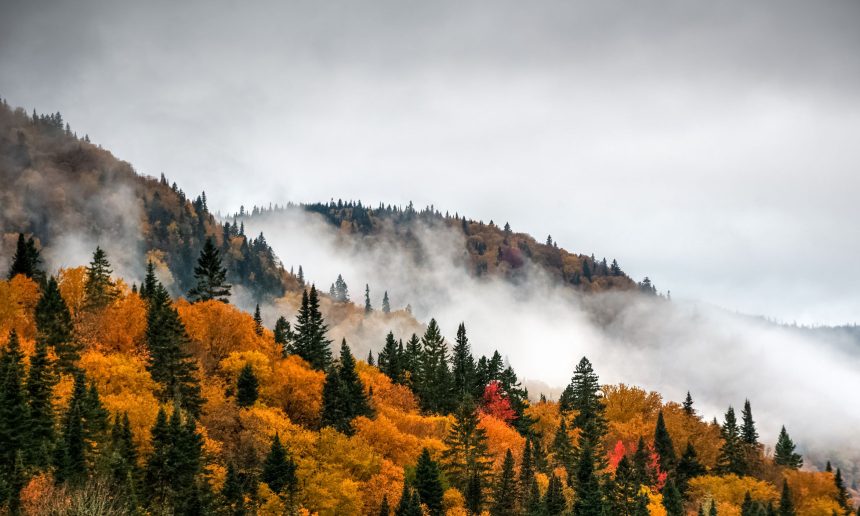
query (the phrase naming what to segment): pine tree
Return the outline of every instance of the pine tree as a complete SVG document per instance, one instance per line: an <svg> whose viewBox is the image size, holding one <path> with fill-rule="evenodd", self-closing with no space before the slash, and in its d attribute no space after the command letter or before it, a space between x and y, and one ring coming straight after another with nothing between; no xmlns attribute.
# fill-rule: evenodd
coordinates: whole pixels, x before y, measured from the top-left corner
<svg viewBox="0 0 860 516"><path fill-rule="evenodd" d="M290 506L294 505L298 490L297 465L289 455L283 446L277 433L276 433L269 451L264 461L261 477L261 480L266 483L273 492L284 495L287 499Z"/></svg>
<svg viewBox="0 0 860 516"><path fill-rule="evenodd" d="M259 303L258 305L257 303L253 317L255 329L255 333L259 336L263 336L263 323L261 315Z"/></svg>
<svg viewBox="0 0 860 516"><path fill-rule="evenodd" d="M601 488L595 468L596 460L592 443L586 439L577 452L573 483L575 494L573 509L574 516L602 516L604 511Z"/></svg>
<svg viewBox="0 0 860 516"><path fill-rule="evenodd" d="M782 426L774 451L774 462L779 465L794 469L799 469L804 464L800 454L795 453L795 445L789 436L784 426Z"/></svg>
<svg viewBox="0 0 860 516"><path fill-rule="evenodd" d="M85 478L87 473L86 461L87 445L84 438L83 408L81 403L73 397L65 415L62 435L54 454L54 463L55 469L54 478L57 483L68 482L79 485Z"/></svg>
<svg viewBox="0 0 860 516"><path fill-rule="evenodd" d="M383 313L388 314L391 312L390 303L387 291L385 291L384 294L382 304L382 309Z"/></svg>
<svg viewBox="0 0 860 516"><path fill-rule="evenodd" d="M442 453L445 471L453 486L463 491L473 473L480 475L483 481L491 467L491 460L488 453L486 431L479 426L479 418L475 407L471 400L465 400L455 413L455 419L444 441L446 448Z"/></svg>
<svg viewBox="0 0 860 516"><path fill-rule="evenodd" d="M376 362L374 358L372 350L369 350L368 353L367 360L366 358L366 363L371 366L376 366Z"/></svg>
<svg viewBox="0 0 860 516"><path fill-rule="evenodd" d="M193 302L216 300L227 303L230 296L232 286L226 282L226 269L222 265L221 257L211 238L207 238L194 269L195 285L188 293L189 300Z"/></svg>
<svg viewBox="0 0 860 516"><path fill-rule="evenodd" d="M340 302L346 302L350 301L348 287L346 283L343 279L340 273L334 285L335 299Z"/></svg>
<svg viewBox="0 0 860 516"><path fill-rule="evenodd" d="M419 359L415 389L420 399L422 407L425 411L443 414L450 411L456 400L451 396L453 388L451 376L448 366L448 350L435 319L431 319L421 341L423 350Z"/></svg>
<svg viewBox="0 0 860 516"><path fill-rule="evenodd" d="M70 311L60 292L56 279L52 276L48 281L35 309L35 319L37 330L36 340L53 349L58 358L57 366L62 372L72 373L79 358L80 345L75 341L73 334L73 326Z"/></svg>
<svg viewBox="0 0 860 516"><path fill-rule="evenodd" d="M745 402L742 414L742 420L741 437L743 442L748 445L755 447L758 445L758 433L756 429L752 414L751 407L748 398Z"/></svg>
<svg viewBox="0 0 860 516"><path fill-rule="evenodd" d="M444 494L442 485L439 474L440 474L438 464L431 459L428 448L424 448L418 460L415 471L415 488L419 495L421 502L426 505L431 516L440 516L443 512L442 499Z"/></svg>
<svg viewBox="0 0 860 516"><path fill-rule="evenodd" d="M508 449L504 458L503 465L496 482L493 497L493 503L491 507L490 514L494 516L514 516L517 514L518 486L516 476L513 456L510 449Z"/></svg>
<svg viewBox="0 0 860 516"><path fill-rule="evenodd" d="M518 484L519 486L519 503L522 508L526 508L528 503L529 492L535 473L532 455L531 439L526 438L521 458Z"/></svg>
<svg viewBox="0 0 860 516"><path fill-rule="evenodd" d="M222 502L230 515L235 516L242 516L246 513L243 487L237 471L233 463L231 461L227 466L226 474L220 494L223 501Z"/></svg>
<svg viewBox="0 0 860 516"><path fill-rule="evenodd" d="M402 495L399 503L395 510L395 516L423 516L419 495L410 488L408 482L404 481Z"/></svg>
<svg viewBox="0 0 860 516"><path fill-rule="evenodd" d="M544 506L541 498L540 489L537 480L533 477L530 482L526 500L523 505L524 513L527 516L543 516L544 512Z"/></svg>
<svg viewBox="0 0 860 516"><path fill-rule="evenodd" d="M365 305L364 309L365 311L365 315L369 315L373 310L370 299L370 293L369 284L366 284L365 295Z"/></svg>
<svg viewBox="0 0 860 516"><path fill-rule="evenodd" d="M299 310L295 327L295 340L293 352L305 360L316 370L327 370L331 362L331 352L330 347L331 341L326 338L326 333L328 329L320 312L318 296L315 286L311 286L310 293L306 289L303 293L301 305Z"/></svg>
<svg viewBox="0 0 860 516"><path fill-rule="evenodd" d="M343 433L351 435L353 431L351 423L354 418L360 416L370 416L372 412L367 395L355 369L355 361L344 338L342 342L339 363L328 371L323 389L322 411L321 420L323 426L330 426Z"/></svg>
<svg viewBox="0 0 860 516"><path fill-rule="evenodd" d="M236 401L238 406L246 408L254 405L258 398L259 394L258 390L259 386L259 382L250 363L246 363L241 370L237 380L237 392Z"/></svg>
<svg viewBox="0 0 860 516"><path fill-rule="evenodd" d="M44 273L38 268L41 261L40 253L36 247L33 238L25 239L24 233L19 233L16 248L8 274L8 279L12 279L16 275L21 274L38 282L44 279Z"/></svg>
<svg viewBox="0 0 860 516"><path fill-rule="evenodd" d="M666 510L667 516L683 516L686 514L684 510L682 497L673 480L670 478L663 490L663 505Z"/></svg>
<svg viewBox="0 0 860 516"><path fill-rule="evenodd" d="M571 383L564 391L559 401L560 409L563 413L574 409L577 413L573 420L573 427L580 429L579 447L590 445L595 459L594 470L601 470L605 463L603 459L602 440L607 431L607 422L604 414L605 410L599 383L598 376L594 373L591 363L587 358L583 357L575 369Z"/></svg>
<svg viewBox="0 0 860 516"><path fill-rule="evenodd" d="M629 460L627 456L623 456L619 461L616 468L614 479L608 494L609 503L609 507L611 514L622 516L634 516L638 503L640 485Z"/></svg>
<svg viewBox="0 0 860 516"><path fill-rule="evenodd" d="M477 471L472 471L468 479L464 494L466 510L472 515L477 515L481 513L483 505L483 498L482 475Z"/></svg>
<svg viewBox="0 0 860 516"><path fill-rule="evenodd" d="M547 490L544 497L544 511L547 516L560 516L567 510L567 502L564 496L561 480L553 473L550 478Z"/></svg>
<svg viewBox="0 0 860 516"><path fill-rule="evenodd" d="M841 473L841 469L837 467L834 477L834 481L837 493L836 494L836 501L842 506L845 511L850 511L852 504L851 497L847 490Z"/></svg>
<svg viewBox="0 0 860 516"><path fill-rule="evenodd" d="M456 339L456 343L452 350L452 375L454 395L457 397L458 401L463 399L475 390L475 378L476 372L474 359L472 355L464 323L461 323L458 328Z"/></svg>
<svg viewBox="0 0 860 516"><path fill-rule="evenodd" d="M0 356L0 486L11 490L7 497L10 503L10 510L17 505L18 493L23 485L23 466L22 455L26 452L31 440L31 428L23 381L24 377L23 354L20 348L17 332L13 329L10 333L7 346ZM0 502L4 498L0 494Z"/></svg>
<svg viewBox="0 0 860 516"><path fill-rule="evenodd" d="M273 331L275 343L281 348L283 357L288 356L292 351L291 341L292 339L292 334L290 324L285 317L282 316L277 319Z"/></svg>
<svg viewBox="0 0 860 516"><path fill-rule="evenodd" d="M58 381L53 371L53 365L48 355L47 344L43 339L37 340L34 354L30 358L30 367L27 378L26 386L29 414L30 442L25 452L26 463L39 468L43 468L49 465L55 438L54 426L53 387Z"/></svg>
<svg viewBox="0 0 860 516"><path fill-rule="evenodd" d="M419 379L419 364L423 351L421 345L421 341L417 335L413 333L409 340L406 342L405 352L401 354L402 360L402 367L408 384L415 392Z"/></svg>
<svg viewBox="0 0 860 516"><path fill-rule="evenodd" d="M140 474L137 462L138 455L136 447L133 441L133 437L127 411L121 417L119 413L115 414L108 451L108 465L110 476L116 486L123 494L127 502L127 507L131 513L137 512L137 485Z"/></svg>
<svg viewBox="0 0 860 516"><path fill-rule="evenodd" d="M377 362L380 370L390 378L394 383L403 383L405 379L401 359L401 354L399 351L397 343L392 332L389 332L386 336L384 347L379 353Z"/></svg>
<svg viewBox="0 0 860 516"><path fill-rule="evenodd" d="M93 255L92 260L86 270L86 277L84 289L84 305L86 309L90 310L103 308L113 301L118 294L115 285L110 276L112 272L106 253L98 246Z"/></svg>
<svg viewBox="0 0 860 516"><path fill-rule="evenodd" d="M741 476L745 474L747 468L742 439L733 407L729 407L725 416L725 421L721 429L722 437L724 441L718 456L716 468L719 473L724 474L734 474Z"/></svg>
<svg viewBox="0 0 860 516"><path fill-rule="evenodd" d="M676 456L673 443L670 435L666 427L662 410L659 410L654 437L654 448L659 460L659 464L662 471L669 473L674 471L676 460Z"/></svg>
<svg viewBox="0 0 860 516"><path fill-rule="evenodd" d="M153 426L151 439L153 451L147 462L145 477L145 484L150 505L156 512L163 511L179 514L194 514L200 511L202 488L199 476L202 471L202 454L203 440L196 428L194 418L186 417L184 423L180 409L175 408L168 422L165 412L161 409Z"/></svg>
<svg viewBox="0 0 860 516"><path fill-rule="evenodd" d="M691 479L705 474L705 467L699 462L697 454L691 442L688 441L685 451L678 463L675 473L677 487L682 494L686 493L688 483Z"/></svg>
<svg viewBox="0 0 860 516"><path fill-rule="evenodd" d="M781 494L778 514L781 516L795 516L796 514L787 480L784 479Z"/></svg>
<svg viewBox="0 0 860 516"><path fill-rule="evenodd" d="M573 477L573 468L575 453L567 428L565 418L562 417L554 438L552 444L553 459L556 467L564 468L568 473L568 481L572 483Z"/></svg>
<svg viewBox="0 0 860 516"><path fill-rule="evenodd" d="M689 391L687 391L686 397L682 405L682 407L686 415L691 416L695 416L695 411L693 406L694 404L693 400Z"/></svg>
<svg viewBox="0 0 860 516"><path fill-rule="evenodd" d="M148 301L151 296L155 292L157 280L153 263L150 259L147 263L145 278L141 284L139 292L141 299Z"/></svg>
<svg viewBox="0 0 860 516"><path fill-rule="evenodd" d="M203 403L200 392L199 382L197 378L197 365L186 350L191 342L176 309L172 304L166 290L160 283L156 283L147 311L146 339L149 353L147 365L147 369L152 377L159 385L156 395L161 402L172 400L179 403L181 407L196 417L199 413Z"/></svg>
<svg viewBox="0 0 860 516"><path fill-rule="evenodd" d="M741 507L741 516L755 516L755 509L750 492L746 491Z"/></svg>

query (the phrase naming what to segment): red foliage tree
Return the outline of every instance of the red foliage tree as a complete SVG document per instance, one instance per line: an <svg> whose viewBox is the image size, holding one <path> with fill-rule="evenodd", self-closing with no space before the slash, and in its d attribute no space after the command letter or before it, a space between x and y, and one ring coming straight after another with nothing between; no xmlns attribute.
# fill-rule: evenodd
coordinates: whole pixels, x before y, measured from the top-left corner
<svg viewBox="0 0 860 516"><path fill-rule="evenodd" d="M485 388L482 398L481 410L485 413L508 423L512 421L516 418L516 413L511 407L510 402L501 387L500 382L496 381L491 381Z"/></svg>

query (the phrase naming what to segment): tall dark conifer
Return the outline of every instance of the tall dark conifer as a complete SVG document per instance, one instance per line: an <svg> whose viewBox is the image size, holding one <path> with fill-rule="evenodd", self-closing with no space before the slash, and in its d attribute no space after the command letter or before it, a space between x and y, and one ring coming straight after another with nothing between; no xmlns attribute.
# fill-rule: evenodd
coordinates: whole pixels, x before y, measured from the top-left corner
<svg viewBox="0 0 860 516"><path fill-rule="evenodd" d="M801 455L795 452L796 446L789 436L784 426L782 426L774 451L774 462L779 465L794 469L798 469L803 466L803 461Z"/></svg>
<svg viewBox="0 0 860 516"><path fill-rule="evenodd" d="M452 349L452 377L454 394L458 400L462 400L475 390L475 362L471 350L466 332L464 323L461 323L458 328L455 344Z"/></svg>
<svg viewBox="0 0 860 516"><path fill-rule="evenodd" d="M351 423L354 418L360 416L370 416L372 412L367 394L365 393L363 385L355 369L355 360L344 339L341 346L340 358L337 364L328 371L323 389L322 411L321 420L323 426L330 426L346 434L351 434L353 430Z"/></svg>
<svg viewBox="0 0 860 516"><path fill-rule="evenodd" d="M231 294L231 285L226 282L226 270L223 266L219 251L214 244L211 238L207 238L194 269L195 285L188 293L189 300L193 302L206 301L215 299L226 303Z"/></svg>
<svg viewBox="0 0 860 516"><path fill-rule="evenodd" d="M12 330L6 347L0 355L0 484L7 484L2 487L10 490L8 498L14 507L17 503L19 486L15 482L22 479L23 471L22 456L30 445L31 435L31 427L23 380L24 376L23 356L16 331Z"/></svg>
<svg viewBox="0 0 860 516"><path fill-rule="evenodd" d="M448 348L435 319L431 319L421 340L422 352L419 361L415 389L420 399L422 407L426 411L443 414L450 412L457 402L452 395L453 388L451 375L448 365Z"/></svg>
<svg viewBox="0 0 860 516"><path fill-rule="evenodd" d="M257 400L259 395L259 382L250 363L246 363L241 370L237 380L237 389L236 402L238 406L245 408L253 406Z"/></svg>
<svg viewBox="0 0 860 516"><path fill-rule="evenodd" d="M491 516L516 516L518 513L518 484L514 467L514 460L510 449L508 449L505 456L501 470L498 475L493 492L493 502L490 512Z"/></svg>
<svg viewBox="0 0 860 516"><path fill-rule="evenodd" d="M283 495L292 508L295 503L299 485L296 473L297 469L297 465L289 455L281 442L279 435L276 433L269 451L264 461L262 472L260 479L267 484L273 492Z"/></svg>
<svg viewBox="0 0 860 516"><path fill-rule="evenodd" d="M481 475L482 485L491 468L491 460L488 452L486 431L479 426L479 420L475 406L470 400L465 400L455 413L455 420L444 440L446 448L442 453L443 463L447 476L454 486L464 491L471 475L476 474Z"/></svg>
<svg viewBox="0 0 860 516"><path fill-rule="evenodd" d="M723 443L718 456L716 468L719 473L726 474L735 474L740 476L745 474L747 467L742 438L737 422L734 409L730 406L726 413L724 423L721 429Z"/></svg>
<svg viewBox="0 0 860 516"><path fill-rule="evenodd" d="M673 472L676 464L676 456L674 446L670 435L666 427L662 410L659 411L654 436L654 448L659 460L659 464L662 471L667 472Z"/></svg>
<svg viewBox="0 0 860 516"><path fill-rule="evenodd" d="M90 310L103 308L112 302L118 294L116 287L111 278L112 270L105 251L98 246L93 255L92 260L86 270L86 276L84 288L84 305L86 309Z"/></svg>
<svg viewBox="0 0 860 516"><path fill-rule="evenodd" d="M422 503L426 505L430 516L441 516L443 513L443 487L440 478L440 473L438 464L432 459L427 448L424 448L418 459L415 471L415 488L419 496Z"/></svg>
<svg viewBox="0 0 860 516"><path fill-rule="evenodd" d="M295 328L295 339L293 352L305 360L314 368L318 370L326 370L331 362L331 352L330 347L331 341L326 338L327 326L319 309L319 302L316 288L312 285L310 291L304 290Z"/></svg>
<svg viewBox="0 0 860 516"><path fill-rule="evenodd" d="M382 304L382 309L383 313L388 314L391 312L390 303L387 291L385 291L384 294Z"/></svg>
<svg viewBox="0 0 860 516"><path fill-rule="evenodd" d="M396 341L392 332L389 332L386 336L384 347L379 353L377 359L377 363L380 370L390 378L394 383L402 383L405 381L401 355Z"/></svg>
<svg viewBox="0 0 860 516"><path fill-rule="evenodd" d="M52 276L48 281L35 309L35 318L37 330L36 340L52 348L57 356L57 366L61 371L69 373L73 371L79 358L80 345L76 341L73 334L73 326L70 311L60 292L57 280Z"/></svg>
<svg viewBox="0 0 860 516"><path fill-rule="evenodd" d="M597 472L593 466L598 462L594 455L594 449L591 441L585 440L579 448L577 455L573 481L575 496L573 506L573 516L603 516L604 511L602 491Z"/></svg>
<svg viewBox="0 0 860 516"><path fill-rule="evenodd" d="M44 279L44 273L40 270L39 265L41 261L40 254L36 246L33 238L25 239L24 233L19 233L16 248L8 274L8 279L12 279L16 275L21 274L38 282Z"/></svg>
<svg viewBox="0 0 860 516"><path fill-rule="evenodd" d="M26 381L27 400L29 412L30 442L25 454L27 464L40 468L47 467L50 461L55 440L53 398L53 388L57 381L52 362L49 357L47 343L43 340L37 339L34 355L30 356L30 367Z"/></svg>

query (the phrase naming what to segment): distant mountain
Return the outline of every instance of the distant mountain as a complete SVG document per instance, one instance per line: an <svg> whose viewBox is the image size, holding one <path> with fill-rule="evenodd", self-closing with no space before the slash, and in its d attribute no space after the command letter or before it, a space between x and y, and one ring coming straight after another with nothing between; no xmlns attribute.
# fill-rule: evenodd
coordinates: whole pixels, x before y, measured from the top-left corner
<svg viewBox="0 0 860 516"><path fill-rule="evenodd" d="M197 256L206 238L213 238L224 255L230 281L242 285L257 299L280 296L294 282L282 269L263 237L249 238L240 228L220 224L207 209L205 193L191 200L175 184L171 186L163 175L160 180L138 175L129 163L119 160L107 151L74 133L59 113L40 115L12 108L4 101L0 107L0 215L0 256L11 257L18 232L34 237L52 255L60 257L75 240L106 247L115 266L126 273L133 270L139 278L147 258L157 263L167 283L176 294L186 292L191 286Z"/></svg>

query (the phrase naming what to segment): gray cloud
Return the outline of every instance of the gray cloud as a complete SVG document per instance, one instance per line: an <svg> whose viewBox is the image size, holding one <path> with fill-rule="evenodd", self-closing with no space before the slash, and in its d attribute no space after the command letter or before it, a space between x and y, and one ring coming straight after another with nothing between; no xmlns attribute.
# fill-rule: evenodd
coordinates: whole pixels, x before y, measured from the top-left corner
<svg viewBox="0 0 860 516"><path fill-rule="evenodd" d="M116 2L5 2L0 24L0 93L12 103L63 112L74 126L148 174L164 172L191 193L206 189L212 207L233 210L241 204L344 198L432 204L478 218L504 220L541 238L550 232L564 247L616 258L637 279L647 274L678 297L706 300L728 308L804 322L855 322L860 311L860 276L847 265L860 260L860 237L850 224L859 217L857 165L860 161L860 5L848 0L829 2L528 2L263 2L251 7L235 2L146 3Z"/></svg>

